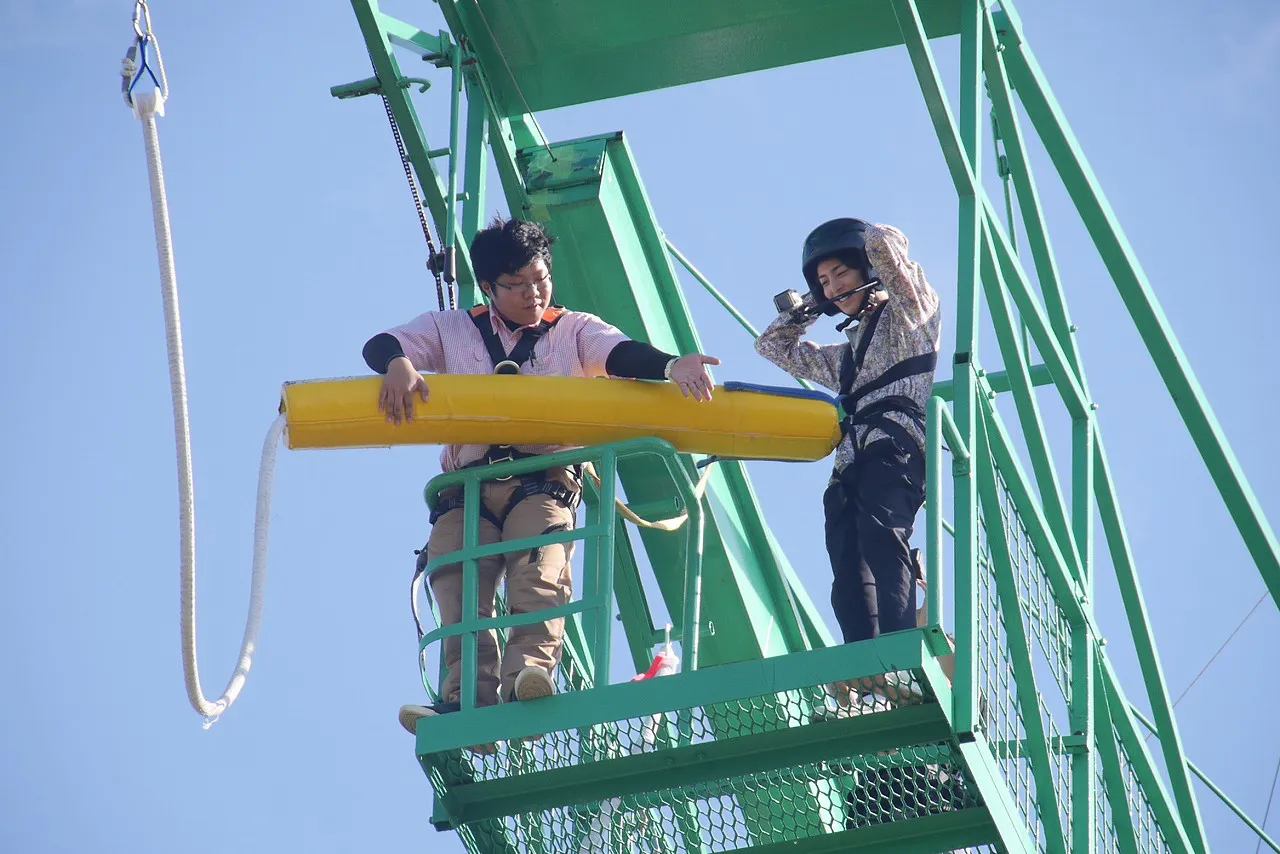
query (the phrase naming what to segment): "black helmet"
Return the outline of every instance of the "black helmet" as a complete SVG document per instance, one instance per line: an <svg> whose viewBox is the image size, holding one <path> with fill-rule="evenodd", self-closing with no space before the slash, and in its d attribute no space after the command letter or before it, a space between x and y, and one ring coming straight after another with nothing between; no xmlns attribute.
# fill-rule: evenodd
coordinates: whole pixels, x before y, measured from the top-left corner
<svg viewBox="0 0 1280 854"><path fill-rule="evenodd" d="M802 272L815 302L822 302L825 298L816 273L818 263L825 259L837 256L859 268L865 282L871 282L875 276L865 251L865 233L869 226L865 221L853 218L837 218L822 224L812 231L804 242L802 257ZM841 313L835 305L829 305L824 310L825 315L832 316Z"/></svg>

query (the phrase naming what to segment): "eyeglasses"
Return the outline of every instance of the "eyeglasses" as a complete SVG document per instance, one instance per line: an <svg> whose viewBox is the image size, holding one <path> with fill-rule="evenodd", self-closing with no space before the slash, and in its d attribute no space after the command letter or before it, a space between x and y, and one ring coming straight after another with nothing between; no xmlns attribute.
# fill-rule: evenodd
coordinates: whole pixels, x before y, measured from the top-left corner
<svg viewBox="0 0 1280 854"><path fill-rule="evenodd" d="M537 281L527 282L505 283L496 280L493 284L500 288L510 292L519 292L527 289L531 289L539 291L546 291L551 285L551 276L549 272L547 275Z"/></svg>

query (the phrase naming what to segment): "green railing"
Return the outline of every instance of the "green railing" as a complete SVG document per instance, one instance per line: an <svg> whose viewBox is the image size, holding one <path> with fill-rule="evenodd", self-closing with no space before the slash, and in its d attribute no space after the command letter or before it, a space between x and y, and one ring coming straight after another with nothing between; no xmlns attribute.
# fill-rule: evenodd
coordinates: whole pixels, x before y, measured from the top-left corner
<svg viewBox="0 0 1280 854"><path fill-rule="evenodd" d="M462 709L475 708L478 632L503 630L563 617L572 621L580 614L587 618L586 635L590 652L584 651L598 682L607 683L611 649L616 524L614 518L618 460L646 455L659 457L670 476L687 522L682 526L686 542L684 609L680 632L684 670L696 670L699 639L701 576L704 516L694 485L673 446L660 439L646 437L465 469L436 476L423 490L428 506L433 507L443 489L463 487L463 544L461 550L438 556L426 565L424 577L442 565L463 564L462 621L426 632L419 642L420 662L427 647L448 637L462 636ZM600 479L594 502L588 502L588 523L582 528L483 545L479 543L480 485L554 467L579 465L592 462ZM580 599L563 605L527 613L478 619L478 562L480 558L579 540L592 543L584 552L583 592ZM424 669L424 686L432 693Z"/></svg>
<svg viewBox="0 0 1280 854"><path fill-rule="evenodd" d="M943 516L942 486L943 480L943 444L944 436L953 459L953 467L967 470L969 463L969 452L942 397L935 395L929 399L927 413L926 500L926 611L928 624L941 626L943 610L942 585L942 540L944 528L948 526Z"/></svg>

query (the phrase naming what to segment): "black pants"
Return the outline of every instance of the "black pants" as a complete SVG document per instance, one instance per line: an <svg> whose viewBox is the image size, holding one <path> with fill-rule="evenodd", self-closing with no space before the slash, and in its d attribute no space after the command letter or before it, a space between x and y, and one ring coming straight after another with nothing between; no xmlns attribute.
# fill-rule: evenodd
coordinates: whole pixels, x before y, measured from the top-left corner
<svg viewBox="0 0 1280 854"><path fill-rule="evenodd" d="M909 544L916 515L924 501L925 468L923 454L913 445L904 449L897 441L885 438L873 442L857 453L854 462L833 478L824 495L826 543L834 575L830 600L846 643L873 638L886 633L915 627L914 567Z"/></svg>

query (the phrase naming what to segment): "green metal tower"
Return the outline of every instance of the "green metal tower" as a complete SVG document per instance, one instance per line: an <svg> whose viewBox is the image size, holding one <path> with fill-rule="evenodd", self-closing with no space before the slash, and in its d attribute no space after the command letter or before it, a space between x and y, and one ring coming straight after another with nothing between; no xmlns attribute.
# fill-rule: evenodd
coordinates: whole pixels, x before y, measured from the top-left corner
<svg viewBox="0 0 1280 854"><path fill-rule="evenodd" d="M1280 549L1030 49L1017 15L1005 0L551 0L437 0L450 30L433 35L381 12L374 0L352 0L376 76L332 90L338 98L377 94L385 98L447 255L453 255L463 306L479 300L466 250L485 209L487 158L492 152L511 212L550 223L558 238L556 290L568 306L598 313L634 338L680 353L701 349L673 264L689 264L664 240L626 140L619 134L556 142L543 138L536 111L872 49L904 47L909 54L958 197L960 260L953 379L938 383L928 411L927 626L837 647L769 531L740 462L715 462L704 495L694 489L700 468L654 438L440 476L427 486L428 500L449 484L465 485L467 542L456 559L475 570L479 480L569 460L593 460L601 476L583 528L527 541L585 539L586 587L580 600L553 611L570 616L560 694L541 702L474 709L435 719L418 733L416 753L437 794L433 821L477 852L945 851L1206 852L1209 848L1163 676L1028 157L1024 112L1088 230L1274 599L1280 590ZM1114 566L1155 722L1163 774L1108 658L1093 616L1095 512ZM607 684L615 613L639 671L658 641L633 543L642 545L682 647L683 673L640 683ZM825 685L893 670L910 670L924 688L925 702L832 716ZM410 97L404 59L433 64L452 87L448 143L432 150ZM1072 423L1070 483L1059 482L1035 386L1052 386ZM553 614L465 621L427 634L423 650L446 634L464 635L464 687L475 680L475 631ZM960 38L959 113L947 103L929 41ZM1007 188L1007 226L982 187L983 131L989 115L997 169ZM619 481L631 508L644 518L689 517L675 532L642 528L634 541L613 507ZM995 345L978 352L981 300L995 330ZM1017 413L1017 441L994 404L1010 394ZM1028 245L1014 252L1013 196ZM954 627L954 677L940 663L953 651L942 624ZM629 289L592 290L592 280L627 281ZM465 613L475 614L475 580L464 589Z"/></svg>

